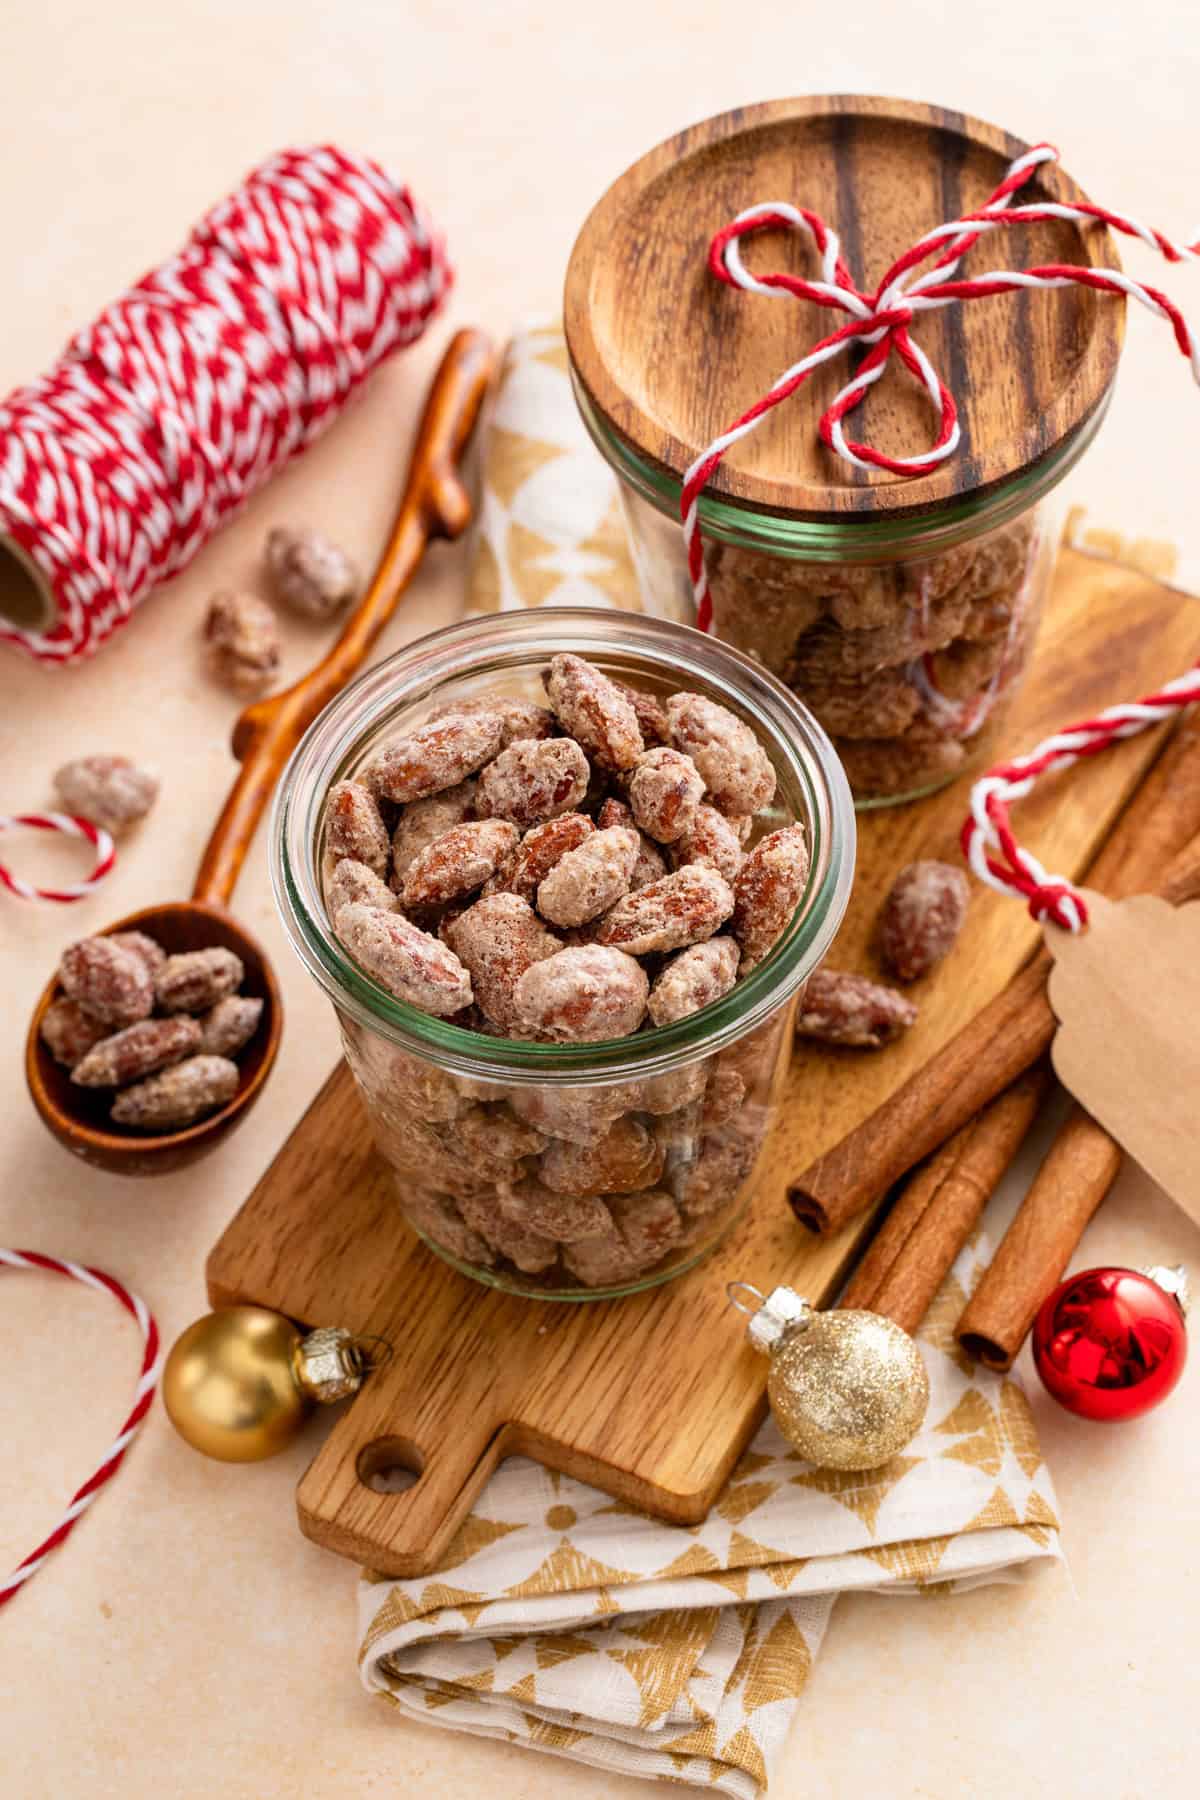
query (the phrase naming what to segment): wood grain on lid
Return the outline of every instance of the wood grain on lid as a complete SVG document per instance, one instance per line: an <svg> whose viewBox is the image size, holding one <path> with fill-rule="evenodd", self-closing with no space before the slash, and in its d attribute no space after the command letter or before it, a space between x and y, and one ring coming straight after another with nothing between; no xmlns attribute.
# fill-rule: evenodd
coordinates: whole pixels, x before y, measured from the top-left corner
<svg viewBox="0 0 1200 1800"><path fill-rule="evenodd" d="M892 261L930 228L981 205L1026 144L993 126L931 105L867 97L825 96L774 101L724 114L685 130L644 156L607 191L584 223L568 267L564 313L569 350L583 386L602 416L636 453L677 479L696 454L845 316L787 296L769 298L729 288L708 273L705 256L713 233L750 204L782 200L817 210L840 236L844 256L859 287L874 287ZM737 503L819 519L861 511L918 512L984 490L1027 469L1068 442L1103 403L1115 373L1123 335L1124 301L1071 289L976 299L919 316L912 330L957 398L964 435L961 450L932 474L909 480L853 467L825 449L817 435L817 420L856 366L846 354L822 368L749 437L730 449L710 489ZM1055 221L991 232L969 253L963 274L1056 261L1092 266L1120 266L1110 233ZM925 394L895 360L848 422L849 433L901 455L920 453L932 443L937 424ZM744 249L748 268L818 274L815 251L798 233L755 236ZM1036 172L1019 199L1085 199L1073 182L1052 164Z"/></svg>

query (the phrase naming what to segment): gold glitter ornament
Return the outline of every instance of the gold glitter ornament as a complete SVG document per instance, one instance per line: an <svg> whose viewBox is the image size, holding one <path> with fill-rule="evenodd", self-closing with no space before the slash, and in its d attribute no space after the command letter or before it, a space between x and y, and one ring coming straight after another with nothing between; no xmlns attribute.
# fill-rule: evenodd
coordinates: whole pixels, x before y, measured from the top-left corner
<svg viewBox="0 0 1200 1800"><path fill-rule="evenodd" d="M780 1287L765 1297L746 1284L736 1283L729 1288L730 1299L743 1311L752 1311L738 1295L746 1292L757 1301L747 1328L753 1346L769 1356L768 1395L777 1427L803 1457L820 1467L849 1471L876 1469L905 1448L923 1422L929 1398L928 1375L914 1340L890 1319L864 1310L815 1311L790 1288Z"/></svg>

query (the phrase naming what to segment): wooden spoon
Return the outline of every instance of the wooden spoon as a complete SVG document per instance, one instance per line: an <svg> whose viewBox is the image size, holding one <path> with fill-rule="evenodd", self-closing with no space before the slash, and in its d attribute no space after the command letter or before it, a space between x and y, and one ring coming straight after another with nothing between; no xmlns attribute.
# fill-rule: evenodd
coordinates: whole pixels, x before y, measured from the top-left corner
<svg viewBox="0 0 1200 1800"><path fill-rule="evenodd" d="M258 1028L239 1058L239 1091L226 1106L186 1128L156 1136L118 1130L107 1118L112 1092L73 1085L68 1071L51 1057L39 1034L45 1011L60 992L56 976L50 980L34 1010L26 1046L26 1080L36 1109L49 1130L74 1154L90 1164L121 1175L160 1174L179 1168L208 1151L247 1114L264 1086L279 1047L283 1018L281 993L263 947L229 913L228 904L265 804L286 760L313 719L359 667L400 600L432 538L457 538L471 519L471 501L458 472L461 458L471 437L494 366L493 348L484 334L466 329L454 337L436 374L424 412L395 523L369 589L347 619L336 644L313 670L286 690L253 703L237 719L231 744L241 767L202 858L191 900L143 909L110 925L102 935L137 929L156 939L169 954L214 946L231 948L246 965L242 993L265 1001Z"/></svg>

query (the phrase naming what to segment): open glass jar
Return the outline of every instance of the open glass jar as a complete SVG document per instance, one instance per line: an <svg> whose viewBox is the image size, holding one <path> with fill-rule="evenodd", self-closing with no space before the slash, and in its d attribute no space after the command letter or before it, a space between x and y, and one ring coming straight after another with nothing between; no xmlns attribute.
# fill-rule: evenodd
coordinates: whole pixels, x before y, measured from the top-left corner
<svg viewBox="0 0 1200 1800"><path fill-rule="evenodd" d="M347 1055L381 1152L396 1174L397 1201L425 1242L460 1270L509 1291L547 1298L603 1298L638 1290L679 1274L713 1247L746 1203L790 1048L795 1001L832 940L847 903L854 868L854 812L845 777L824 733L784 687L755 663L701 633L622 614L563 608L465 622L421 640L358 679L323 712L298 748L281 783L272 819L272 872L278 904L298 955L335 1005ZM410 730L447 704L495 694L540 701L542 671L559 652L572 652L629 685L660 696L688 689L727 707L750 726L775 767L777 789L771 810L756 821L756 836L797 820L805 824L811 853L807 886L790 924L768 954L720 1000L680 1021L601 1043L549 1044L492 1036L416 1010L386 991L349 957L334 934L324 899L326 800L330 787L363 769L385 740ZM606 1234L554 1242L514 1221L512 1191L542 1171L566 1195L603 1203Z"/></svg>
<svg viewBox="0 0 1200 1800"><path fill-rule="evenodd" d="M822 443L823 412L856 369L846 356L825 365L727 452L697 504L716 634L756 659L799 695L832 737L860 806L917 798L1003 751L1005 716L1029 663L1050 580L1057 533L1044 502L1090 444L1109 401L1123 330L1123 307L1069 286L1055 292L990 298L916 314L911 334L952 387L963 437L953 456L913 479L842 460ZM568 268L564 314L574 390L587 430L620 482L645 604L655 615L691 621L695 612L680 519L681 478L693 462L845 316L765 285L750 293L719 281L705 264L712 235L744 208L780 203L814 208L836 233L863 293L923 234L982 205L1025 145L994 126L931 106L870 97L810 97L769 102L703 121L650 152L612 184L583 225ZM905 459L926 455L936 426L925 390L892 365L853 414L853 435ZM1116 263L1112 237L1058 219L1026 224L981 240L962 273L980 273L999 257L1005 265ZM803 235L772 228L744 246L753 274L818 279L817 257ZM1078 202L1086 197L1059 169L1042 166L1019 199Z"/></svg>

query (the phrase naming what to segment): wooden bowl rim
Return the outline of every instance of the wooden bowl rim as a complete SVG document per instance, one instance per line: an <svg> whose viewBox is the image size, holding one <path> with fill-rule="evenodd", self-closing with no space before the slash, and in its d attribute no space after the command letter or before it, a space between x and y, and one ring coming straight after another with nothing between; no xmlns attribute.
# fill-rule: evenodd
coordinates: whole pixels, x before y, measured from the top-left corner
<svg viewBox="0 0 1200 1800"><path fill-rule="evenodd" d="M564 289L564 326L571 363L588 399L612 432L668 482L676 483L705 445L679 437L628 393L597 332L590 296L594 276L611 255L620 219L650 188L695 155L766 126L834 117L891 120L944 132L955 128L969 145L1011 161L1032 147L1002 128L965 113L935 108L924 102L860 94L796 96L733 109L684 128L643 155L608 188L586 218L571 252ZM1008 439L1007 469L982 480L967 467L973 459L951 457L931 474L906 480L872 472L866 487L803 480L791 483L723 463L709 482L708 493L735 507L845 526L863 522L865 494L871 511L901 520L959 500L968 502L1054 456L1075 437L1107 401L1124 341L1125 297L1111 296L1095 307L1086 348L1051 405ZM1120 267L1119 252L1110 230L1076 230L1081 267ZM1059 164L1043 165L1036 177L1045 197L1069 204L1089 198Z"/></svg>
<svg viewBox="0 0 1200 1800"><path fill-rule="evenodd" d="M80 1119L57 1104L44 1082L40 1065L43 1049L39 1032L45 1012L59 995L57 973L51 976L34 1008L26 1040L25 1063L27 1085L39 1117L58 1134L87 1145L113 1162L123 1155L133 1160L187 1148L210 1134L218 1133L256 1098L273 1066L281 1039L283 1014L281 992L268 956L254 935L226 909L204 901L185 900L149 906L86 935L105 937L139 928L144 921L175 910L205 914L221 922L255 947L263 973L271 1010L269 1032L256 1070L225 1106L177 1132L153 1135L106 1131Z"/></svg>

